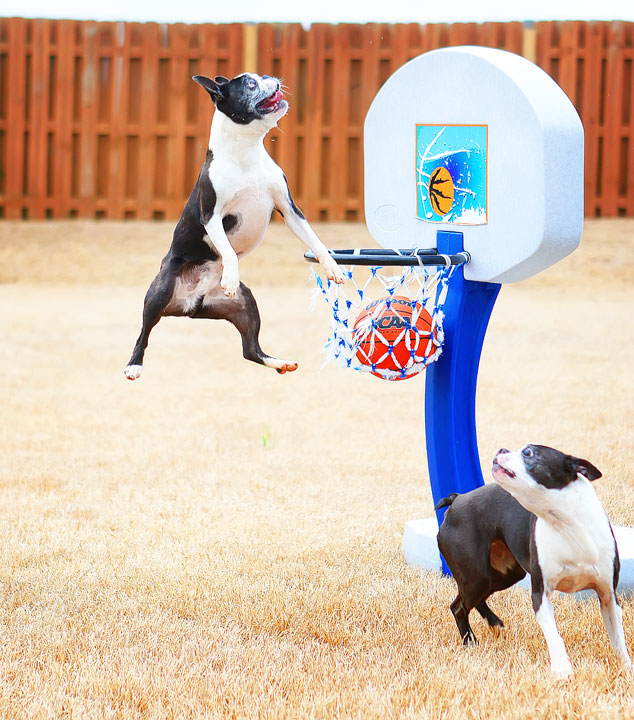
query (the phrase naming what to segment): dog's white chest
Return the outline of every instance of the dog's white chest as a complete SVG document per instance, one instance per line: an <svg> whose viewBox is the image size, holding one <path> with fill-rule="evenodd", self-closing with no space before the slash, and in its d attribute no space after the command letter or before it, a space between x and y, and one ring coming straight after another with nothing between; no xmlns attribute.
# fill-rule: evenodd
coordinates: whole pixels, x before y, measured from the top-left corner
<svg viewBox="0 0 634 720"><path fill-rule="evenodd" d="M273 187L282 180L281 171L262 148L260 152L251 153L248 157L222 158L211 163L209 171L211 181L217 196L217 205L215 209L222 217L233 216L232 225L228 227L227 236L236 253L240 256L251 251L261 242L271 217L274 207Z"/></svg>
<svg viewBox="0 0 634 720"><path fill-rule="evenodd" d="M538 516L535 527L535 541L545 586L565 592L574 592L588 588L595 588L600 592L611 585L614 571L614 555L615 545L607 517L592 490L592 496L586 495L584 505L576 504L576 513L570 505L559 515L548 520Z"/></svg>
<svg viewBox="0 0 634 720"><path fill-rule="evenodd" d="M261 242L273 211L274 205L272 194L266 186L252 186L241 189L226 206L223 215L233 215L236 219L236 225L227 232L230 243L239 256L250 252Z"/></svg>

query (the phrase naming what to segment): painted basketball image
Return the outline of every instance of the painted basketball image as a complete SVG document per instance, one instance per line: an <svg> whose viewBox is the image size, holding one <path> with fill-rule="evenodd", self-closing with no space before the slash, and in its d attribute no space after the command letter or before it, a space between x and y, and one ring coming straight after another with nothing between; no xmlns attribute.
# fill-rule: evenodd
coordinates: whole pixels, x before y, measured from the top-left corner
<svg viewBox="0 0 634 720"><path fill-rule="evenodd" d="M428 189L429 200L435 213L441 216L446 215L451 209L454 199L454 184L450 173L445 167L441 166L433 170L430 177Z"/></svg>
<svg viewBox="0 0 634 720"><path fill-rule="evenodd" d="M487 224L487 165L488 125L459 126L418 124L416 128L417 217L427 222L466 225Z"/></svg>
<svg viewBox="0 0 634 720"><path fill-rule="evenodd" d="M435 335L432 331L432 317L420 303L403 296L381 297L365 307L360 313L355 323L353 331L357 359L362 364L378 370L387 370L400 371L407 367L408 375L400 379L411 377L418 372L409 373L409 368L424 361L427 357L436 351ZM373 372L378 377L382 376Z"/></svg>

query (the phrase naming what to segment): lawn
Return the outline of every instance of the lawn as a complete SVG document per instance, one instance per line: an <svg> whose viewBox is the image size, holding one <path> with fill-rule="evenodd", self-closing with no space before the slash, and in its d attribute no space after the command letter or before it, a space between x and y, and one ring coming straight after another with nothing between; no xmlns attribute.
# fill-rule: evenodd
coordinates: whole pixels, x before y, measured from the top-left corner
<svg viewBox="0 0 634 720"><path fill-rule="evenodd" d="M424 442L424 375L397 384L322 365L328 314L320 304L310 313L310 273L297 240L277 222L260 248L241 262L242 275L259 302L263 323L261 339L265 352L300 362L299 371L282 376L242 359L238 333L229 324L167 317L152 332L142 379L130 384L122 373L139 330L143 296L170 242L173 223L0 222L0 353L2 373L0 492L0 717L5 718L515 718L634 718L634 676L624 675L603 628L597 603L557 596L555 613L576 674L566 685L551 680L545 643L524 589L513 589L492 598L491 607L507 624L500 637L489 633L479 616L472 623L481 644L464 650L448 606L455 594L454 581L407 566L400 547L406 521L432 514ZM597 220L587 222L580 250L540 276L502 289L492 316L481 361L477 403L479 447L485 476L495 450L531 442L547 444L590 460L605 474L595 485L613 523L634 526L634 220ZM362 225L316 225L317 234L332 248L371 245ZM634 654L634 599L623 598L626 642Z"/></svg>

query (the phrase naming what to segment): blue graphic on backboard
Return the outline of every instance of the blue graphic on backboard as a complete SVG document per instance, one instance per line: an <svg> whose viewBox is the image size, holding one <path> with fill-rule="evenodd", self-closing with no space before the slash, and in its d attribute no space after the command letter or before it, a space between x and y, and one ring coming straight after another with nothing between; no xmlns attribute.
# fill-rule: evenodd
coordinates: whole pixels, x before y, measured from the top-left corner
<svg viewBox="0 0 634 720"><path fill-rule="evenodd" d="M487 125L417 125L416 144L417 217L428 222L448 223L460 225L478 225L487 223Z"/></svg>

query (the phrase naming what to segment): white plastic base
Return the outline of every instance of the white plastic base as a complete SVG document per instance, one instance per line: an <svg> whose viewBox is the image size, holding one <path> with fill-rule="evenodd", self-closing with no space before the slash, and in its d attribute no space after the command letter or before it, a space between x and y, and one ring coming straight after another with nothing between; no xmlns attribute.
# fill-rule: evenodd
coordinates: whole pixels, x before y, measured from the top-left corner
<svg viewBox="0 0 634 720"><path fill-rule="evenodd" d="M442 568L441 561L436 539L438 528L436 517L407 521L403 541L403 550L408 564L440 572ZM634 593L634 528L627 527L613 526L614 534L618 545L621 567L618 589L620 593ZM519 584L530 589L530 580L527 575ZM583 597L595 597L594 593L590 591L576 594Z"/></svg>

